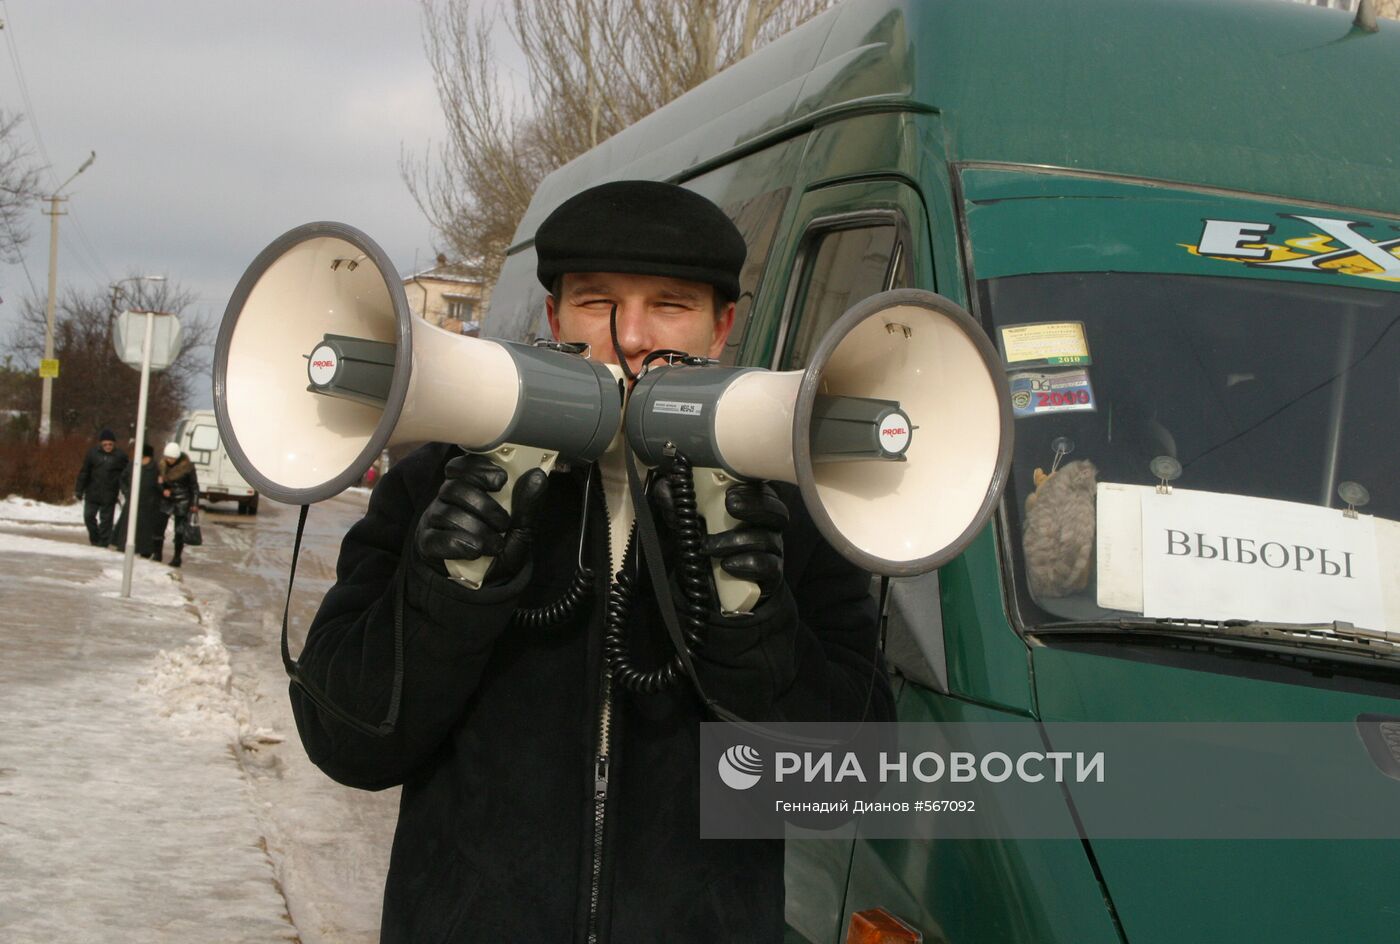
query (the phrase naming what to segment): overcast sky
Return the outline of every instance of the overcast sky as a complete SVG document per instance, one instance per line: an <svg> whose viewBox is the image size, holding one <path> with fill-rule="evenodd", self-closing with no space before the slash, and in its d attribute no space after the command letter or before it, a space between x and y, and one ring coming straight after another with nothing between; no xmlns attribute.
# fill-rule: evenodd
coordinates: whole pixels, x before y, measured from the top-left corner
<svg viewBox="0 0 1400 944"><path fill-rule="evenodd" d="M288 228L317 219L340 220L362 229L383 247L402 273L429 263L435 252L434 234L405 187L398 170L401 152L421 154L443 137L443 124L421 40L421 14L415 0L126 0L113 4L84 0L0 0L0 108L27 114L23 133L37 159L51 161L46 190L66 179L95 149L97 161L64 191L72 198L60 223L59 287L100 288L133 272L163 274L199 295L198 312L217 322L241 273L261 248ZM0 336L8 336L24 296L45 293L48 261L48 218L34 210L25 254L29 280L21 267L0 265ZM210 393L201 389L196 406L209 406ZM498 0L473 0L473 5L490 7Z"/></svg>

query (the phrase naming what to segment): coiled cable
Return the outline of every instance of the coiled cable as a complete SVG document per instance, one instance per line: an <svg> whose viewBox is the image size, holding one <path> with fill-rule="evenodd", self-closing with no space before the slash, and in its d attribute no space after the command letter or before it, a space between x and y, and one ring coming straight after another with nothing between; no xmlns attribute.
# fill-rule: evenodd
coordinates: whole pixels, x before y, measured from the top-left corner
<svg viewBox="0 0 1400 944"><path fill-rule="evenodd" d="M592 569L581 565L576 571L568 588L553 602L539 607L528 609L517 609L511 619L511 626L529 630L536 630L554 626L567 621L574 615L579 604L591 596L594 576Z"/></svg>
<svg viewBox="0 0 1400 944"><path fill-rule="evenodd" d="M553 602L542 606L528 609L517 609L511 617L511 626L527 630L536 630L558 625L571 619L580 604L591 596L593 590L594 570L585 564L584 557L590 496L597 469L596 465L590 467L585 483L576 570L568 588Z"/></svg>
<svg viewBox="0 0 1400 944"><path fill-rule="evenodd" d="M677 528L677 543L678 579L685 601L682 623L683 630L692 650L698 645L711 608L709 563L703 552L704 533L701 528L692 469L688 458L678 453L674 456L668 476Z"/></svg>
<svg viewBox="0 0 1400 944"><path fill-rule="evenodd" d="M614 684L634 693L654 694L672 687L685 674L680 654L675 654L660 667L648 670L640 669L633 660L628 646L627 625L638 581L635 527L621 568L610 585L604 626L603 649ZM692 652L701 645L710 597L692 474L689 462L677 454L668 473L677 525L678 579L686 602L680 620L686 646Z"/></svg>

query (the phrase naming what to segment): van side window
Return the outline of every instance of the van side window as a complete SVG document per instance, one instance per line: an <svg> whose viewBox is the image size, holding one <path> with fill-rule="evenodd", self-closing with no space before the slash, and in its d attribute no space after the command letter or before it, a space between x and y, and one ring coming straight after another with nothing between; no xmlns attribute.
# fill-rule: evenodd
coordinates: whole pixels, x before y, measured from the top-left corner
<svg viewBox="0 0 1400 944"><path fill-rule="evenodd" d="M192 460L201 465L208 465L212 458L213 454L219 447L218 431L216 426L205 424L196 424L190 432L188 451Z"/></svg>
<svg viewBox="0 0 1400 944"><path fill-rule="evenodd" d="M802 260L797 292L783 358L783 369L798 369L806 366L808 358L830 326L852 305L881 291L908 286L909 267L902 228L893 219L889 222L867 222L857 225L817 229L809 238Z"/></svg>
<svg viewBox="0 0 1400 944"><path fill-rule="evenodd" d="M197 451L212 451L218 449L218 434L217 427L208 425L197 425L192 432L190 442L190 449Z"/></svg>
<svg viewBox="0 0 1400 944"><path fill-rule="evenodd" d="M734 204L727 204L722 207L734 222L745 240L747 252L740 276L741 297L736 301L734 324L721 359L724 364L732 365L737 357L753 302L755 292L759 285L784 209L790 191L790 187L782 187Z"/></svg>

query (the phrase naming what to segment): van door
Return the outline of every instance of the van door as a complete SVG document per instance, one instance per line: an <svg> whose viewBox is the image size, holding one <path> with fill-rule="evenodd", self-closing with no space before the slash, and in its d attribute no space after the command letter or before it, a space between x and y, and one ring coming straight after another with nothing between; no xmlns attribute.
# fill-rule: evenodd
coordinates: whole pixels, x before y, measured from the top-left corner
<svg viewBox="0 0 1400 944"><path fill-rule="evenodd" d="M934 286L928 224L920 195L909 185L898 179L878 179L820 187L802 195L786 256L769 276L787 280L777 331L766 337L750 336L744 339L745 361L785 370L803 368L824 333L850 306L878 292L895 288ZM788 939L827 943L840 940L848 875L852 860L853 840L791 839L785 843Z"/></svg>
<svg viewBox="0 0 1400 944"><path fill-rule="evenodd" d="M207 492L211 487L222 483L222 458L217 427L211 419L197 419L189 429L186 450L195 466L203 490Z"/></svg>
<svg viewBox="0 0 1400 944"><path fill-rule="evenodd" d="M806 192L800 201L792 230L798 237L789 241L786 254L768 278L786 278L781 317L775 331L750 332L744 341L744 363L762 363L776 369L795 369L805 366L808 357L828 327L854 303L886 289L906 287L934 288L927 219L920 195L907 183L894 179L878 179L822 187Z"/></svg>

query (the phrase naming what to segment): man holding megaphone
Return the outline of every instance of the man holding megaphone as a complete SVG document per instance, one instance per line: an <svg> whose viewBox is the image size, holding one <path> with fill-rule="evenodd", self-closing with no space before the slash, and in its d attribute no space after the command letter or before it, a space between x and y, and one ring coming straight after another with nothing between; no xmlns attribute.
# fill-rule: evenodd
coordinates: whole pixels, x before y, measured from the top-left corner
<svg viewBox="0 0 1400 944"><path fill-rule="evenodd" d="M682 480L658 500L652 560L637 547L626 441L620 431L598 463L519 470L441 442L423 447L393 467L375 487L366 515L344 539L335 586L326 594L299 662L300 677L321 694L314 699L300 682L291 688L298 725L309 756L337 781L371 790L404 785L381 922L383 941L781 941L784 932L782 842L699 839L698 725L714 716L695 692L700 685L712 705L754 721L888 720L891 694L878 659L876 617L869 576L836 553L814 526L795 487L737 482L723 498L732 523L712 535L697 531L694 501ZM621 393L655 350L672 350L701 359L718 357L732 328L746 244L717 206L682 187L640 180L596 186L564 202L540 225L535 242L551 331L622 374ZM742 614L697 604L696 587L712 566L757 587L756 601ZM688 660L682 665L663 617L668 609L683 613ZM449 561L491 558L480 582L455 578ZM669 569L659 593L647 564ZM388 716L397 720L375 731L365 722Z"/></svg>

